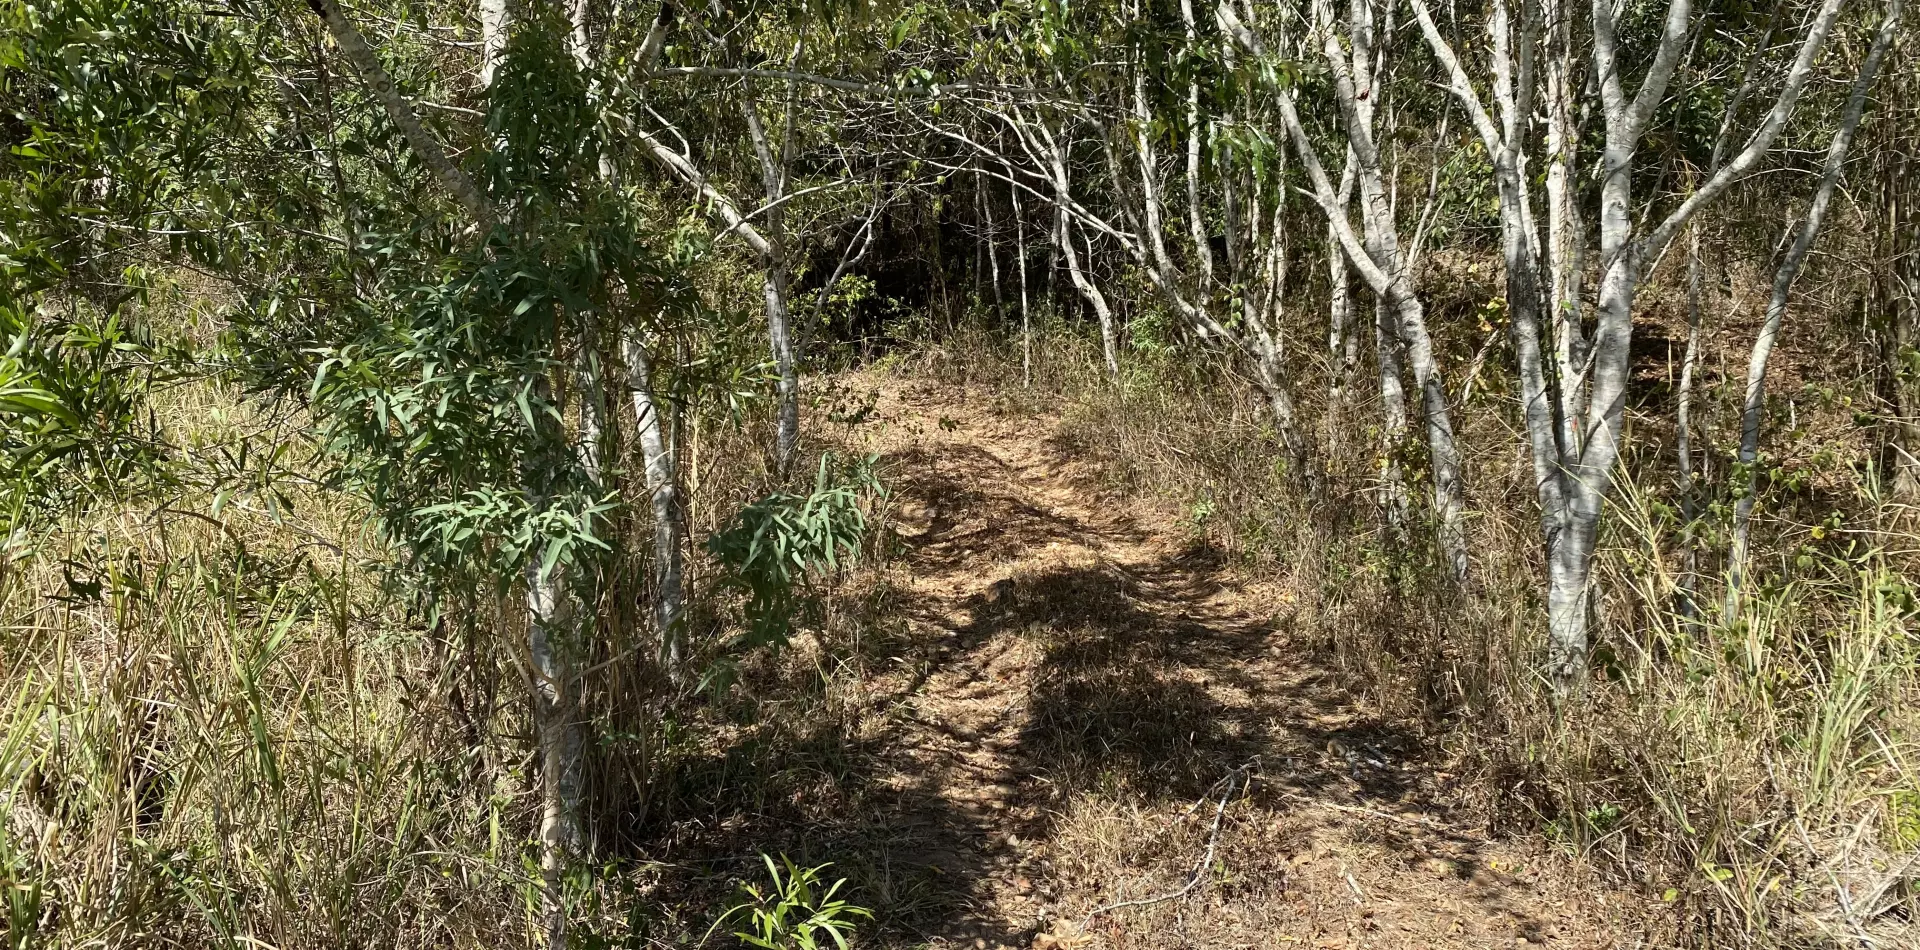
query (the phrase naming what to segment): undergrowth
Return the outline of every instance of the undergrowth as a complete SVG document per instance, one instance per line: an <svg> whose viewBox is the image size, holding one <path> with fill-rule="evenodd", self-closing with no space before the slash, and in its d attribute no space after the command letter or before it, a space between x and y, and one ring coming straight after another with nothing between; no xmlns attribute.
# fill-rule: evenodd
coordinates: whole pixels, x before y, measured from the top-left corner
<svg viewBox="0 0 1920 950"><path fill-rule="evenodd" d="M212 379L176 387L155 402L156 425L198 452L179 461L177 495L121 497L104 491L22 530L0 567L0 924L6 950L59 947L504 947L536 945L542 899L538 852L540 777L530 750L525 661L513 651L525 620L515 601L479 587L466 599L427 603L408 591L405 562L372 532L364 505L298 472L297 460L312 452L296 413ZM810 458L805 481L784 486L765 473L759 417L741 423L689 413L691 531L717 552L688 565L700 597L688 621L700 668L727 670L728 690L674 684L660 672L645 621L645 509L620 509L610 539L626 551L606 580L581 703L591 725L587 797L595 867L570 876L566 895L580 946L637 947L693 943L725 909L738 881L758 873L755 849L818 857L787 820L813 807L834 808L849 764L849 684L885 631L868 628L887 593L846 582L851 563L883 556L881 484L867 459ZM224 491L202 490L200 456L235 465L225 448L278 431L281 449ZM841 865L850 883L834 900L910 904L913 884L888 870ZM750 859L664 864L655 859L696 826ZM780 651L751 635L757 599L777 601ZM814 452L830 450L851 424L818 427ZM819 399L853 398L822 381Z"/></svg>

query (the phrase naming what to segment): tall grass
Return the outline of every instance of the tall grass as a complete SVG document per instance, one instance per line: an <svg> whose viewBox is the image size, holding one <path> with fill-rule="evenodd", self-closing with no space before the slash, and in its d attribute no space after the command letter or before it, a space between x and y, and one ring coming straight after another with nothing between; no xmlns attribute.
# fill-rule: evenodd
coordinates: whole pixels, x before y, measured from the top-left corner
<svg viewBox="0 0 1920 950"><path fill-rule="evenodd" d="M45 531L53 546L10 568L3 600L6 703L0 707L0 777L8 823L0 863L0 888L7 890L9 946L353 946L423 942L493 942L515 930L495 912L474 913L526 890L514 838L500 832L532 820L524 764L488 784L474 762L443 754L451 723L443 704L430 701L451 670L436 639L364 568L378 557L348 513L312 494L277 514L247 513L245 499L214 515L142 517L109 507ZM479 725L488 730L513 727L504 710Z"/></svg>
<svg viewBox="0 0 1920 950"><path fill-rule="evenodd" d="M1186 523L1238 557L1247 573L1290 587L1299 605L1283 622L1358 675L1382 705L1419 718L1477 781L1461 783L1494 824L1556 840L1680 913L1698 946L1910 945L1920 920L1920 643L1916 643L1916 565L1903 548L1911 512L1880 495L1868 465L1827 464L1812 498L1783 487L1769 498L1758 582L1733 615L1686 616L1679 608L1684 582L1702 605L1722 602L1718 575L1682 577L1681 524L1656 482L1665 479L1655 443L1634 460L1613 500L1601 561L1593 678L1580 702L1557 711L1539 673L1544 631L1539 528L1523 453L1506 394L1486 382L1459 418L1470 459L1476 580L1464 595L1444 585L1422 526L1389 533L1375 500L1381 444L1366 403L1340 409L1316 435L1331 486L1323 500L1308 504L1246 383L1190 354L1132 353L1122 381L1110 385L1085 339L1055 330L1044 342L1037 385L1063 406L1062 438L1099 461L1117 486L1161 496L1187 513ZM1018 364L990 341L936 360L950 375L1018 389ZM1686 536L1706 536L1702 565L1715 563L1713 516ZM1418 494L1418 447L1405 459Z"/></svg>
<svg viewBox="0 0 1920 950"><path fill-rule="evenodd" d="M107 491L50 522L24 526L0 571L0 945L9 950L60 947L508 947L537 945L539 780L532 756L521 617L512 598L482 587L462 602L423 603L357 501L302 475L300 427L217 380L201 380L157 397L154 410L178 443L218 459L269 433L284 451L281 471L216 492L190 457L182 462L180 488L168 497L119 498ZM588 946L637 946L700 934L731 889L713 881L709 902L673 907L645 891L661 878L647 851L679 818L713 813L713 797L747 802L783 781L777 743L754 744L743 701L713 702L668 687L645 637L645 547L627 544L605 580L582 709L592 720L590 807L598 872L569 882L576 937ZM768 485L754 428L689 414L690 499L697 539ZM832 697L780 687L762 662L746 670L770 703L833 732ZM699 644L723 644L717 602L697 601L692 631ZM846 626L845 606L830 599L828 623ZM704 559L694 560L695 583L711 588ZM619 525L620 536L644 537L644 525Z"/></svg>

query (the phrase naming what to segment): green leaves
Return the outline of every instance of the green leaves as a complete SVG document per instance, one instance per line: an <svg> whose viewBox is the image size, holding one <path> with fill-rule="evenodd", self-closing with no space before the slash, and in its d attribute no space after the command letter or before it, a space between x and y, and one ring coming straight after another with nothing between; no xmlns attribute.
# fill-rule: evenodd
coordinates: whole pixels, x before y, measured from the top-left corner
<svg viewBox="0 0 1920 950"><path fill-rule="evenodd" d="M706 546L726 570L722 584L746 594L746 636L743 647L785 644L812 604L803 591L810 572L835 569L858 552L868 524L862 499L885 494L873 468L876 459L871 456L842 465L830 454L822 457L813 492L805 497L778 492L744 507L726 528L710 537Z"/></svg>
<svg viewBox="0 0 1920 950"><path fill-rule="evenodd" d="M166 483L168 449L145 405L148 387L165 374L166 355L155 351L144 330L127 326L116 316L101 317L92 307L74 306L59 314L41 305L38 294L21 295L11 307L3 294L19 283L0 284L0 338L6 342L0 357L0 513L0 528L11 532L14 520L38 514L74 514L102 496L126 497ZM11 277L17 268L0 267L0 278Z"/></svg>
<svg viewBox="0 0 1920 950"><path fill-rule="evenodd" d="M822 950L830 945L841 950L847 950L855 926L853 918L872 918L872 911L836 896L847 881L843 878L822 889L823 873L830 863L803 869L782 853L778 863L763 853L761 857L771 883L766 889L754 884L741 885L741 901L720 916L708 933L736 920L748 927L733 934L748 945L763 950Z"/></svg>
<svg viewBox="0 0 1920 950"><path fill-rule="evenodd" d="M69 426L78 424L78 417L55 395L33 384L32 375L13 356L0 357L0 416L12 416L43 431L52 426Z"/></svg>

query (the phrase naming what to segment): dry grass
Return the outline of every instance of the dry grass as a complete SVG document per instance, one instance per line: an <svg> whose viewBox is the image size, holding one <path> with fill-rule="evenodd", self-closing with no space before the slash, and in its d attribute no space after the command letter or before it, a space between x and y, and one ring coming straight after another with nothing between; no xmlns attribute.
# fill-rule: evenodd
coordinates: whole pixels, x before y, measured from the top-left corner
<svg viewBox="0 0 1920 950"><path fill-rule="evenodd" d="M1099 461L1111 484L1180 505L1192 530L1234 554L1241 568L1303 598L1294 621L1385 707L1424 717L1472 780L1460 787L1493 826L1532 830L1585 856L1681 915L1687 942L1705 946L1908 945L1920 931L1920 672L1909 512L1861 477L1864 443L1845 437L1844 401L1801 402L1799 428L1782 434L1782 471L1757 526L1757 588L1732 617L1710 609L1696 622L1674 612L1681 577L1673 502L1650 483L1666 478L1658 446L1643 446L1629 471L1643 474L1618 491L1604 546L1594 680L1579 707L1557 715L1535 671L1542 647L1537 524L1521 447L1489 365L1480 392L1457 421L1469 449L1476 583L1464 598L1440 586L1427 544L1400 545L1383 535L1372 499L1377 433L1365 426L1371 407L1355 406L1345 422L1316 433L1333 477L1329 500L1306 506L1244 382L1138 353L1119 388L1100 378L1084 340L1048 338L1039 385L1064 402L1072 448ZM991 347L944 359L947 375L1018 387L1017 371ZM1692 577L1702 605L1723 599L1717 577ZM1717 564L1716 523L1709 514L1704 564Z"/></svg>
<svg viewBox="0 0 1920 950"><path fill-rule="evenodd" d="M482 589L432 610L418 600L360 504L305 477L312 450L305 416L209 379L169 388L151 402L163 429L185 447L179 486L164 498L97 496L56 523L32 525L0 570L0 929L7 947L504 947L536 944L538 780L531 753L517 602ZM690 820L761 811L767 801L804 800L843 745L844 698L821 685L847 676L789 659L750 661L742 689L724 702L666 690L639 618L648 566L643 553L628 549L605 584L585 693L592 730L592 825L603 872L572 894L580 934L641 946L699 935L730 896L739 861L683 873L654 864ZM768 482L755 431L710 418L688 437L699 466L690 480L697 538ZM208 486L243 443L280 447L283 455L221 492ZM826 614L834 637L860 620L867 590L830 586ZM724 604L703 600L697 617L702 643L717 644ZM783 844L771 838L733 842L748 857ZM646 538L644 521L616 526L620 537Z"/></svg>
<svg viewBox="0 0 1920 950"><path fill-rule="evenodd" d="M1052 509L1001 491L1012 476L978 453L915 456L872 440L864 380L815 386L815 448L884 452L908 508L932 498L990 518L1006 537L972 551L903 518L861 569L824 587L826 626L783 654L750 659L740 689L722 702L665 691L637 633L646 560L630 552L609 585L591 697L597 875L575 895L580 933L627 947L680 946L697 940L763 850L834 863L857 901L880 912L868 940L902 948L965 934L1019 944L1102 903L1178 890L1209 843L1217 780L1261 750L1291 749L1229 800L1197 897L1102 915L1093 932L1111 946L1257 946L1283 932L1461 945L1517 934L1604 945L1566 920L1645 917L1646 910L1539 857L1528 838L1586 857L1703 947L1910 939L1920 818L1920 699L1904 513L1827 467L1765 527L1765 586L1732 621L1684 624L1669 609L1678 580L1672 522L1647 484L1622 491L1605 557L1604 670L1579 711L1555 718L1531 670L1537 651L1536 534L1517 447L1492 395L1465 412L1479 581L1470 597L1446 592L1425 546L1390 543L1375 527L1368 405L1321 431L1334 489L1315 506L1298 498L1259 408L1197 360L1136 354L1122 389L1106 386L1084 341L1047 337L1032 391L991 341L962 338L905 359L911 374L980 383L964 412L931 403L893 424L938 438L949 414L1022 432L1036 479L1074 486ZM286 507L266 493L183 490L163 505L101 503L46 529L0 573L0 794L6 802L0 866L9 946L522 946L534 943L530 832L538 816L514 609L484 595L433 618L386 579L386 552L353 501L290 478ZM689 431L697 533L767 484L756 432L706 417ZM160 405L171 428L215 447L261 436L299 451L300 424L210 382L173 390ZM1377 741L1390 723L1452 812L1387 816L1341 745ZM1136 550L1147 536L1218 553L1130 574L1064 562L1045 545L1066 539ZM1268 619L1191 615L1198 581L1243 589L1316 656L1258 650ZM933 732L958 696L978 715L1019 712L1004 747ZM990 782L934 770L921 756L940 746L992 755L1008 777ZM1145 528L1059 520L1075 504L1120 516L1136 496L1162 512ZM987 612L986 585L1007 576L1028 596L1013 612ZM725 604L705 604L700 629L716 640ZM1252 683L1307 705L1274 713ZM1813 531L1838 506L1844 527ZM1033 428L1055 406L1060 428ZM1342 894L1367 892L1371 915Z"/></svg>

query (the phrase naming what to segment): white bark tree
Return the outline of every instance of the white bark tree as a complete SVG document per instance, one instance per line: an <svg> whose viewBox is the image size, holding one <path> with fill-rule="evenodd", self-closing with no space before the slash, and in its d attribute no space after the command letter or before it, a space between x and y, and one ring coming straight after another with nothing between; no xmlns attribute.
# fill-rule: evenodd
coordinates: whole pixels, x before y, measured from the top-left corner
<svg viewBox="0 0 1920 950"><path fill-rule="evenodd" d="M491 87L494 75L507 42L508 20L508 0L478 0L478 13L481 30L481 58L478 73L479 84L484 89Z"/></svg>
<svg viewBox="0 0 1920 950"><path fill-rule="evenodd" d="M1073 238L1079 226L1065 211L1072 194L1064 137L1041 125L1038 129L1046 144L1047 169L1057 209L1055 240L1062 249L1069 276L1077 291L1094 310L1101 334L1103 359L1110 382L1118 382L1120 371L1116 319L1105 295L1086 273ZM1023 339L1030 350L1030 338L1026 323L1023 283ZM1091 261L1091 241L1087 244ZM1016 208L1018 189L1014 189Z"/></svg>
<svg viewBox="0 0 1920 950"><path fill-rule="evenodd" d="M666 437L666 425L655 384L651 356L636 328L623 337L622 348L629 375L629 386L636 419L636 433L642 459L644 482L653 516L653 544L654 620L663 665L675 684L686 680L682 546L685 535L684 512L679 496L677 464L673 450Z"/></svg>
<svg viewBox="0 0 1920 950"><path fill-rule="evenodd" d="M774 455L776 474L783 479L790 471L798 441L799 376L790 315L790 290L791 272L786 248L785 217L792 143L795 137L793 95L796 85L790 82L780 142L771 142L759 115L758 105L751 100L743 102L742 111L760 168L765 201L760 243L764 271L763 290L770 345L777 375L777 394Z"/></svg>
<svg viewBox="0 0 1920 950"><path fill-rule="evenodd" d="M1273 92L1280 119L1307 172L1313 196L1355 272L1380 300L1392 319L1391 336L1398 341L1421 396L1440 552L1455 583L1465 583L1470 573L1459 451L1453 431L1450 405L1420 301L1401 249L1373 130L1373 15L1366 0L1353 0L1348 10L1346 44L1342 43L1330 2L1315 0L1313 32L1332 75L1336 101L1342 115L1359 191L1363 237L1355 232L1340 199L1297 112L1293 87L1277 87ZM1265 46L1228 0L1217 7L1218 22L1232 40L1257 58L1266 58ZM1392 342L1382 328L1383 355L1391 351ZM1383 358L1383 385L1390 364Z"/></svg>
<svg viewBox="0 0 1920 950"><path fill-rule="evenodd" d="M582 637L575 627L583 619L564 564L544 571L531 559L524 570L531 704L541 764L542 800L539 833L546 935L550 948L566 945L567 913L561 899L561 878L566 868L578 859L583 843L584 737L578 720L576 644ZM498 216L480 189L451 159L398 90L378 57L333 0L308 0L348 62L438 182L456 199L480 233L491 229ZM582 417L589 427L585 440L571 447L587 465L598 467L596 416L590 407ZM488 84L505 40L504 10L494 22L500 46L483 48ZM529 486L536 498L544 493L542 485Z"/></svg>
<svg viewBox="0 0 1920 950"><path fill-rule="evenodd" d="M1497 121L1484 107L1470 79L1422 0L1413 0L1417 19L1494 161L1501 208L1513 335L1547 551L1549 625L1546 669L1558 696L1568 696L1583 681L1590 635L1592 563L1605 499L1620 450L1629 370L1633 302L1643 262L1654 260L1693 215L1761 161L1790 117L1840 9L1841 0L1826 0L1813 17L1773 107L1739 153L1644 236L1636 236L1632 210L1632 166L1638 147L1680 61L1692 24L1690 0L1670 0L1658 43L1637 90L1628 97L1617 59L1616 8L1607 0L1594 0L1591 15L1594 79L1604 126L1598 223L1601 278L1596 297L1596 324L1590 337L1582 333L1577 293L1582 247L1564 167L1571 152L1570 10L1557 3L1525 6L1517 32L1505 2L1496 2L1491 19L1493 88L1500 114ZM1544 33L1549 39L1549 215L1554 324L1559 333L1558 400L1552 399L1540 348L1537 304L1538 263L1522 146L1535 42Z"/></svg>
<svg viewBox="0 0 1920 950"><path fill-rule="evenodd" d="M1740 446L1735 474L1743 484L1738 486L1728 567L1727 616L1737 616L1744 585L1751 519L1758 489L1759 442L1764 419L1765 386L1769 361L1775 348L1795 282L1819 232L1863 114L1868 95L1883 60L1894 39L1903 9L1903 0L1892 0L1852 89L1827 152L1821 174L1804 218L1794 226L1794 235L1776 273L1762 327L1752 347L1744 391Z"/></svg>

